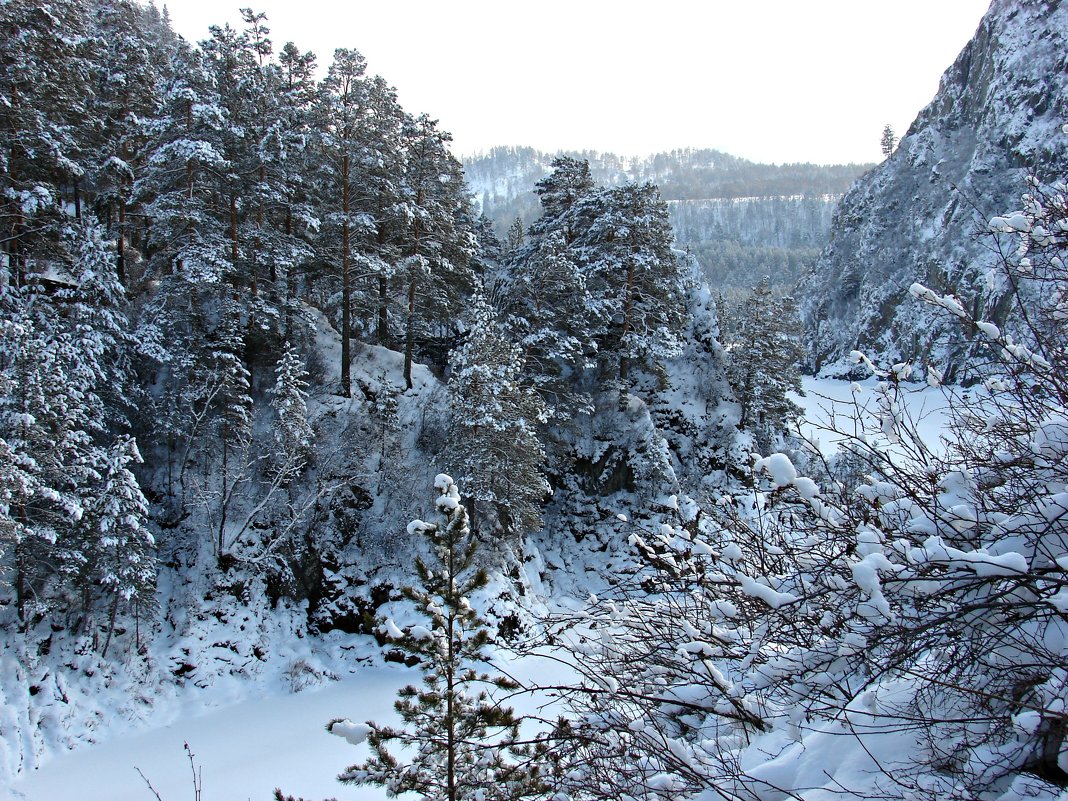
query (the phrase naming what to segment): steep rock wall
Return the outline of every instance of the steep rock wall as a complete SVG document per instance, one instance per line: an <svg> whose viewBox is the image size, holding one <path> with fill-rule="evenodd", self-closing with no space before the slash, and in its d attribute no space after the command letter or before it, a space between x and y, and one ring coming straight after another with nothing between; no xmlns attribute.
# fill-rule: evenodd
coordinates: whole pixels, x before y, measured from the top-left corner
<svg viewBox="0 0 1068 801"><path fill-rule="evenodd" d="M858 349L883 362L913 361L918 371L929 362L954 375L967 362L971 349L970 333L909 298L908 287L916 280L943 294L954 293L972 312L1012 329L1011 310L1003 301L1005 287L994 278L998 258L985 231L988 218L1017 207L1029 171L1048 178L1068 168L1068 137L1060 130L1068 116L1068 4L1035 0L994 0L974 36L942 78L935 98L918 116L892 157L860 179L838 206L828 244L813 270L801 280L797 294L810 338L811 368L818 370L844 365L851 350Z"/></svg>

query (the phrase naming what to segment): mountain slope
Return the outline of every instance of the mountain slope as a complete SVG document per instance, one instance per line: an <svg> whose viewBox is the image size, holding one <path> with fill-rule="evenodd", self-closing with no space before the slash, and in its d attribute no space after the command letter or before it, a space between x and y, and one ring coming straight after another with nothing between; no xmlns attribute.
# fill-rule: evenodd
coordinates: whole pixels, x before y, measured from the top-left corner
<svg viewBox="0 0 1068 801"><path fill-rule="evenodd" d="M1068 143L1058 129L1068 118L1068 9L1062 3L995 0L974 36L942 78L937 95L919 115L891 158L860 180L840 203L831 231L831 239L812 272L803 279L797 293L811 337L814 369L842 362L853 348L884 361L932 361L953 376L970 353L968 335L908 299L908 287L917 280L942 294L955 293L967 308L1012 330L1011 311L1003 300L1008 290L992 271L997 261L986 236L977 236L991 216L1015 207L1029 172L1062 173L1068 163Z"/></svg>

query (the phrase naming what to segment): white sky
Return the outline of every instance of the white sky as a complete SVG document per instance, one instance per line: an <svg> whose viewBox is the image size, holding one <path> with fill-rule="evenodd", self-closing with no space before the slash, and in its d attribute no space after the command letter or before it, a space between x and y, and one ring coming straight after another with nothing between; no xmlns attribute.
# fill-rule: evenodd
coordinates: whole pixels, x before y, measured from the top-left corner
<svg viewBox="0 0 1068 801"><path fill-rule="evenodd" d="M336 47L354 47L368 58L369 72L380 74L395 88L408 113L427 113L455 136L454 152L462 156L497 145L530 145L544 150L591 149L638 156L681 147L710 147L756 161L829 163L879 160L881 129L889 122L900 136L936 92L940 77L975 31L989 0L645 0L530 0L522 5L506 0L236 0L166 0L175 29L192 42L205 39L210 24L240 25L239 6L266 12L276 50L288 40L317 53L324 73Z"/></svg>

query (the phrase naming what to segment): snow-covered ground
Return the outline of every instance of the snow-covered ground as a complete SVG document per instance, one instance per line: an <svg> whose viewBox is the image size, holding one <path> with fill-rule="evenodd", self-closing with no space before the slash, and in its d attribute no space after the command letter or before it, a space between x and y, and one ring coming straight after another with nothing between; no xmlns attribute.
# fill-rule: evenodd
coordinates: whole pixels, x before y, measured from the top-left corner
<svg viewBox="0 0 1068 801"><path fill-rule="evenodd" d="M188 743L202 776L204 801L268 801L276 787L291 795L317 801L335 796L339 801L384 798L384 792L377 788L352 788L337 783L336 774L366 756L345 741L326 732L324 726L333 718L396 720L391 707L399 687L419 678L413 669L389 666L362 668L351 678L295 694L278 694L255 698L200 716L188 716L162 728L124 735L90 748L57 757L16 784L9 797L31 801L123 801L152 800L154 796L137 770L144 774L164 801L175 801L194 797L191 765L183 744Z"/></svg>
<svg viewBox="0 0 1068 801"><path fill-rule="evenodd" d="M294 694L275 691L201 715L189 714L164 727L117 736L91 748L57 756L6 792L0 787L0 799L15 801L151 801L155 797L145 781L146 777L164 801L193 798L193 773L184 744L188 743L202 780L203 801L269 801L276 786L288 795L315 801L334 797L340 801L368 801L386 798L382 788L342 786L336 779L337 773L369 756L367 746L355 747L326 731L324 726L334 718L397 724L400 720L392 708L400 686L421 681L419 671L396 665L362 668L343 680ZM525 684L535 679L555 683L566 679L567 669L555 660L528 656L522 663L501 661L502 668ZM545 712L545 698L522 695L506 701L523 714Z"/></svg>
<svg viewBox="0 0 1068 801"><path fill-rule="evenodd" d="M791 394L791 398L805 411L805 421L801 427L802 434L823 452L828 454L836 450L844 439L863 433L853 425L858 420L866 421L870 427L877 420L879 413L878 404L877 379L871 378L857 382L807 376L803 378L804 397ZM911 423L929 448L937 448L940 436L947 424L953 396L962 392L955 388L937 388L922 384L903 384L898 396L901 406L899 414Z"/></svg>

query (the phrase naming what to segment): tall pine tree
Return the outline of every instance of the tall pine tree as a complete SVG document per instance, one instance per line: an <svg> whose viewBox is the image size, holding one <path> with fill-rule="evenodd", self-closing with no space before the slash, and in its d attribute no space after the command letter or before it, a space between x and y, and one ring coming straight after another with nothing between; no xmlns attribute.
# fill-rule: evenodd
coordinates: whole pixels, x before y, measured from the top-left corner
<svg viewBox="0 0 1068 801"><path fill-rule="evenodd" d="M546 454L538 436L538 428L546 421L545 406L536 392L524 381L522 349L507 339L491 308L480 298L475 299L468 340L452 355L453 377L448 386L453 425L450 430L449 457L470 495L472 509L487 529L505 534L509 539L517 539L540 528L542 504L551 491L542 473Z"/></svg>

